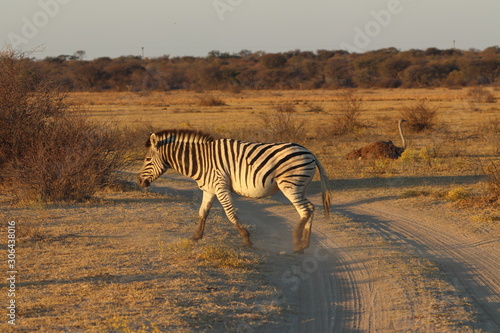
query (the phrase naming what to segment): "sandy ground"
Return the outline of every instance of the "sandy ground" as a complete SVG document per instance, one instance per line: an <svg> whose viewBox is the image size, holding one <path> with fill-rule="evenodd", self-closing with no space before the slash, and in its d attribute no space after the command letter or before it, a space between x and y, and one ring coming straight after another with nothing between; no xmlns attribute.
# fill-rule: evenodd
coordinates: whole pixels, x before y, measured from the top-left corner
<svg viewBox="0 0 500 333"><path fill-rule="evenodd" d="M169 246L194 232L194 212L202 196L194 181L170 172L151 186L148 191L166 194L132 192L130 197L125 193L110 194L99 202L80 205L33 208L10 208L0 210L2 219L18 218L21 223L43 219L41 240L19 239L20 278L19 285L19 322L23 332L120 332L133 331L137 324L147 325L141 332L153 332L153 322L162 331L195 332L467 332L500 332L500 243L496 232L473 233L462 227L465 217L447 212L443 206L423 207L421 202L399 199L394 188L362 190L336 180L331 181L333 196L330 219L323 217L318 182L313 182L308 195L317 207L311 247L303 255L293 254L292 232L299 215L281 194L258 200L234 196L240 217L250 231L254 247L246 252L261 259L257 271L209 267L192 256L213 242L239 247L239 236L223 215L220 205L216 204L207 222L207 232L194 251L187 250L176 255ZM16 331L2 321L0 331ZM109 317L116 312L116 319Z"/></svg>
<svg viewBox="0 0 500 333"><path fill-rule="evenodd" d="M493 236L467 233L460 229L439 211L409 207L405 204L393 205L391 198L381 197L362 198L348 193L335 193L332 208L335 217L328 221L322 216L320 196L312 188L310 197L317 207L312 246L303 256L292 254L292 230L298 217L293 207L280 194L268 199L255 200L237 197L236 203L243 221L249 227L256 251L269 252L269 279L281 290L290 310L287 322L283 323L282 332L448 332L465 331L500 332L500 240ZM153 187L154 191L167 192L193 197L192 191L197 191L195 184L187 180L184 189L168 187ZM168 175L180 180L182 176Z"/></svg>

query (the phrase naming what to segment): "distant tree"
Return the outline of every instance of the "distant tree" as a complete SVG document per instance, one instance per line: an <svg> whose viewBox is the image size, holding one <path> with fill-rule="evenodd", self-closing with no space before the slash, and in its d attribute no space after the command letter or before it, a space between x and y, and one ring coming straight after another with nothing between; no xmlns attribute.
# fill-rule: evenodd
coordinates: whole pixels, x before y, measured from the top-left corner
<svg viewBox="0 0 500 333"><path fill-rule="evenodd" d="M85 56L86 56L86 52L82 50L79 50L75 52L73 56L74 56L75 60L84 60Z"/></svg>
<svg viewBox="0 0 500 333"><path fill-rule="evenodd" d="M276 53L278 54L267 54L262 57L260 61L261 61L265 68L270 69L275 69L284 68L287 62L287 58L282 54Z"/></svg>
<svg viewBox="0 0 500 333"><path fill-rule="evenodd" d="M480 52L481 55L485 57L495 57L498 55L500 55L500 47L498 46L493 46L489 47Z"/></svg>
<svg viewBox="0 0 500 333"><path fill-rule="evenodd" d="M79 90L89 91L93 91L110 88L106 86L106 82L109 78L109 74L104 70L105 65L108 63L108 59L110 63L112 59L107 58L99 58L91 62L80 61L76 62L72 68L71 76L76 88Z"/></svg>
<svg viewBox="0 0 500 333"><path fill-rule="evenodd" d="M431 48L427 48L424 52L424 55L427 56L437 56L441 55L441 50L438 49L434 47L429 47Z"/></svg>
<svg viewBox="0 0 500 333"><path fill-rule="evenodd" d="M141 78L144 76L145 72L144 68L137 60L132 58L133 59L124 59L120 62L113 61L109 65L104 68L109 84L115 89L121 91L133 89L139 89L142 85L142 79L138 82L134 82L133 77L135 73L138 73Z"/></svg>
<svg viewBox="0 0 500 333"><path fill-rule="evenodd" d="M439 86L444 83L445 83L450 73L459 69L456 65L449 63L427 63L425 64L421 64L409 66L402 75L403 79L403 85L406 87L422 87Z"/></svg>
<svg viewBox="0 0 500 333"><path fill-rule="evenodd" d="M324 66L324 72L327 79L336 87L352 87L353 83L351 71L351 65L347 57L343 56L336 56L328 60Z"/></svg>
<svg viewBox="0 0 500 333"><path fill-rule="evenodd" d="M478 84L492 84L496 83L500 75L500 59L492 58L485 59L475 60L470 63L471 70L475 75Z"/></svg>
<svg viewBox="0 0 500 333"><path fill-rule="evenodd" d="M361 53L350 53L344 50L318 50L314 52L297 50L281 53L266 53L262 51L241 50L237 53L220 52L216 50L210 51L206 57L185 56L175 57L166 56L144 59L138 56L130 56L115 58L104 57L85 62L85 51L77 51L72 55L62 55L55 57L48 57L43 60L25 59L28 69L40 75L49 77L61 86L71 90L134 89L226 89L235 87L256 89L271 88L286 88L355 87L430 87L498 84L500 72L500 47L493 46L481 51L476 49L465 50L429 48L425 50L413 49L405 52L392 47Z"/></svg>
<svg viewBox="0 0 500 333"><path fill-rule="evenodd" d="M253 55L252 51L244 49L242 50L237 54L242 58L249 58Z"/></svg>
<svg viewBox="0 0 500 333"><path fill-rule="evenodd" d="M401 73L412 64L410 60L404 59L397 57L391 57L381 64L381 71L383 75L389 78L394 79L398 78L400 74Z"/></svg>

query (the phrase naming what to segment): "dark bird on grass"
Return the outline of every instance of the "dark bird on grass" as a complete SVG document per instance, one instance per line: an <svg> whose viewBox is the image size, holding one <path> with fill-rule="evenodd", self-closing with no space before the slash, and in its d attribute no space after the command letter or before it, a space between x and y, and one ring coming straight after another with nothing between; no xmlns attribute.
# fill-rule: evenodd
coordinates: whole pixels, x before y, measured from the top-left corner
<svg viewBox="0 0 500 333"><path fill-rule="evenodd" d="M403 134L402 123L406 121L404 119L400 119L398 123L399 132L401 139L402 143L402 147L398 147L394 145L392 141L379 141L371 143L359 149L354 150L348 153L346 156L347 159L396 159L400 157L405 150L407 146L406 141Z"/></svg>

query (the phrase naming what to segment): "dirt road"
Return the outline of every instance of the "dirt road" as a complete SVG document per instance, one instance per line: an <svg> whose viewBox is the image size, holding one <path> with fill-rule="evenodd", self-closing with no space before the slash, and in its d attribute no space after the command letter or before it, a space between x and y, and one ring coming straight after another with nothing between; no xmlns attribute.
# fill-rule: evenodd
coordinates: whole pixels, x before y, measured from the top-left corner
<svg viewBox="0 0 500 333"><path fill-rule="evenodd" d="M377 201L362 202L353 198L343 199L337 209L350 218L363 220L380 233L386 238L409 247L419 255L439 264L451 283L473 301L474 308L478 311L480 319L476 328L491 332L500 331L500 242L498 238L485 237L481 238L476 235L458 230L448 221L439 216L420 210L405 208L399 208Z"/></svg>
<svg viewBox="0 0 500 333"><path fill-rule="evenodd" d="M270 256L269 279L282 290L284 298L290 307L288 322L283 325L283 332L368 332L435 331L439 327L468 327L465 331L480 330L487 332L500 332L500 243L498 239L468 234L455 227L442 216L437 216L422 210L390 205L387 198L374 198L367 200L335 194L331 211L359 224L379 242L359 245L343 236L349 234L349 228L340 232L335 220L327 221L323 218L319 194L309 195L317 207L311 248L303 256L292 254L292 242L291 233L298 215L292 206L280 194L269 199L254 200L243 198L235 199L243 222L249 227L256 250L266 252ZM411 273L412 261L427 260L436 264L444 274L438 279L433 278L436 272L422 280L420 273ZM411 252L408 257L396 257L395 253ZM463 314L458 311L464 311L464 319L455 319Z"/></svg>

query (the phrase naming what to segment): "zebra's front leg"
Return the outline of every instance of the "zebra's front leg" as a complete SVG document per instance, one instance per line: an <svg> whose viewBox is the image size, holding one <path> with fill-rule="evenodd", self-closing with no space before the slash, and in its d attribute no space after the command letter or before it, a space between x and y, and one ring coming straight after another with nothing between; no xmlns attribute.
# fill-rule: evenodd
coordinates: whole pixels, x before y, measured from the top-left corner
<svg viewBox="0 0 500 333"><path fill-rule="evenodd" d="M199 220L197 228L192 238L192 239L196 241L202 238L203 236L205 225L206 220L213 203L216 196L213 194L203 191L203 197L201 205L199 211Z"/></svg>
<svg viewBox="0 0 500 333"><path fill-rule="evenodd" d="M227 183L223 182L217 189L217 197L219 201L223 207L228 218L233 223L243 239L244 244L249 247L252 247L253 245L249 238L250 234L247 229L241 226L234 206L230 188L225 184Z"/></svg>

